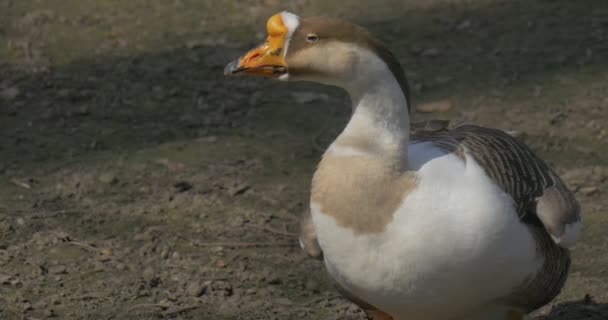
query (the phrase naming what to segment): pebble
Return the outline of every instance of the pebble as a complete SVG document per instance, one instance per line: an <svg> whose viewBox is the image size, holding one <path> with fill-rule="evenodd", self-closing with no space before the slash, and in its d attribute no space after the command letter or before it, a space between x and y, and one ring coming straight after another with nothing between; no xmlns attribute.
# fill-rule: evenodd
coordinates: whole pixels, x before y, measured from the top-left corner
<svg viewBox="0 0 608 320"><path fill-rule="evenodd" d="M150 266L147 266L142 273L142 277L147 280L150 280L154 278L156 274L155 270Z"/></svg>
<svg viewBox="0 0 608 320"><path fill-rule="evenodd" d="M67 268L64 266L60 265L60 266L55 267L51 270L53 274L66 274L67 272Z"/></svg>
<svg viewBox="0 0 608 320"><path fill-rule="evenodd" d="M208 285L197 282L192 282L187 286L186 290L187 294L193 297L198 297L202 295L206 292L207 288L207 286Z"/></svg>
<svg viewBox="0 0 608 320"><path fill-rule="evenodd" d="M118 182L118 180L114 174L108 173L104 173L100 175L99 174L98 180L103 183L106 184L114 184Z"/></svg>

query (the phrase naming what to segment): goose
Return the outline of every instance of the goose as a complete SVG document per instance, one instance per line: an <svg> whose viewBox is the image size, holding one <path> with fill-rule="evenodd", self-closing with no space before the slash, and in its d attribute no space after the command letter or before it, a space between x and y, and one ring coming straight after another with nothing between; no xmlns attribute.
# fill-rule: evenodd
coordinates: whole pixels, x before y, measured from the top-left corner
<svg viewBox="0 0 608 320"><path fill-rule="evenodd" d="M349 94L352 104L352 114L347 125L322 156L312 180L309 212L303 218L300 242L304 250L313 256L322 257L325 268L341 293L364 309L372 319L419 320L521 320L528 313L550 302L560 291L567 277L570 263L570 250L581 234L580 206L573 194L555 172L526 145L501 130L467 124L413 132L410 123L410 104L406 77L396 57L366 29L342 20L323 17L300 17L290 12L282 12L268 18L267 37L264 43L226 65L224 75L262 76L285 81L310 81L342 88Z"/></svg>

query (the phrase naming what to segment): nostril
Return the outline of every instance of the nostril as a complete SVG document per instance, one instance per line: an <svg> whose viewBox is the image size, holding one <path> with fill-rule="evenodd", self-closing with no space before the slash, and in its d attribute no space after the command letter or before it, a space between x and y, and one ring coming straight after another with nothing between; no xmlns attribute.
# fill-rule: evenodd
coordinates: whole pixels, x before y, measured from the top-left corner
<svg viewBox="0 0 608 320"><path fill-rule="evenodd" d="M255 53L248 58L248 62L250 62L256 60L260 57L260 54L259 53Z"/></svg>

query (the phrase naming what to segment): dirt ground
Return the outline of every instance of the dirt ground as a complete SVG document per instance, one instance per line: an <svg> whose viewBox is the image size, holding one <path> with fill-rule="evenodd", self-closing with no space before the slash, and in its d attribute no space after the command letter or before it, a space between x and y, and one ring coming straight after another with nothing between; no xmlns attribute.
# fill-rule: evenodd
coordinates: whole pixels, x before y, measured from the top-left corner
<svg viewBox="0 0 608 320"><path fill-rule="evenodd" d="M454 107L446 113L416 114L417 119L442 118L518 131L522 138L556 168L576 193L583 206L585 227L582 241L574 249L570 280L554 304L540 311L550 319L608 319L608 2L604 0L345 1L299 0L217 1L195 0L0 0L0 319L365 319L362 313L334 291L320 262L307 258L296 244L297 216L306 208L311 175L323 149L338 133L351 113L347 96L339 90L306 83L283 83L254 79L224 79L223 66L263 38L266 17L285 8L301 15L321 14L344 17L367 26L392 48L407 70L415 104L449 98Z"/></svg>

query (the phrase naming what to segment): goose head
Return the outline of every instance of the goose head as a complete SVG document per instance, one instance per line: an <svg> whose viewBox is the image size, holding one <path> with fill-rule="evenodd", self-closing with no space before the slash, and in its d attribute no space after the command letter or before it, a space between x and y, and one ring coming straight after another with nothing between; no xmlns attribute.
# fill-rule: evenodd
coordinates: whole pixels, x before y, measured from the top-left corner
<svg viewBox="0 0 608 320"><path fill-rule="evenodd" d="M282 12L271 17L267 23L267 37L265 42L228 64L223 73L229 76L241 75L262 76L285 81L311 81L344 88L352 95L371 87L380 79L393 78L403 93L406 101L408 97L407 80L397 59L387 48L366 29L343 20L321 17L302 18L289 12Z"/></svg>

